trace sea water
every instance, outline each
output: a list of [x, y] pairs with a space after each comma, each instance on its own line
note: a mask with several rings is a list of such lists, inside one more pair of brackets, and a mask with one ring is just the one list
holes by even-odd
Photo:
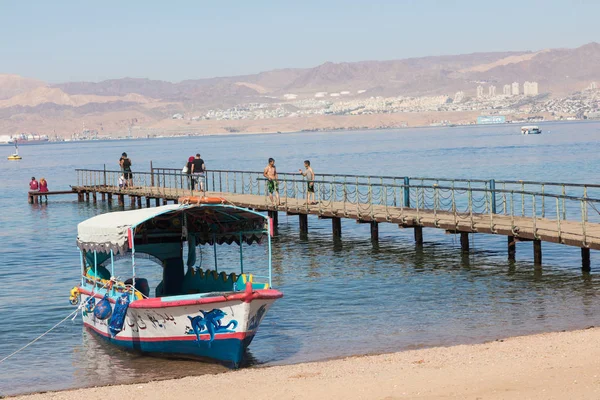
[[[480, 342], [517, 335], [582, 328], [600, 324], [600, 302], [598, 298], [600, 258], [592, 251], [592, 273], [582, 273], [579, 248], [543, 243], [543, 268], [534, 268], [531, 243], [518, 243], [516, 263], [508, 262], [506, 236], [471, 235], [471, 253], [462, 255], [457, 237], [435, 229], [424, 229], [424, 246], [416, 249], [412, 231], [392, 224], [379, 224], [379, 244], [371, 244], [369, 226], [342, 219], [342, 241], [333, 240], [331, 222], [310, 215], [308, 237], [299, 236], [298, 218], [281, 213], [273, 250], [274, 286], [285, 294], [268, 312], [247, 355], [247, 366], [286, 364], [352, 355], [398, 351], [430, 346]], [[360, 174], [485, 179], [516, 179], [561, 182], [600, 183], [600, 123], [542, 123], [543, 134], [522, 136], [517, 125], [405, 129], [397, 130], [217, 136], [143, 140], [73, 142], [20, 146], [21, 161], [6, 161], [13, 148], [0, 145], [0, 220], [0, 360], [41, 335], [75, 310], [68, 302], [69, 290], [80, 281], [79, 254], [75, 244], [77, 223], [110, 209], [106, 203], [78, 203], [75, 195], [51, 196], [47, 203], [29, 205], [26, 199], [30, 177], [45, 177], [51, 190], [63, 190], [76, 183], [75, 169], [117, 169], [121, 152], [129, 153], [133, 171], [149, 171], [151, 160], [155, 167], [182, 168], [188, 157], [200, 152], [208, 169], [262, 170], [272, 156], [280, 172], [296, 172], [308, 158], [318, 178], [319, 173]], [[226, 371], [222, 366], [202, 362], [159, 358], [125, 352], [98, 339], [83, 328], [80, 318], [66, 321], [22, 351], [0, 364], [0, 395], [149, 380]], [[139, 268], [155, 286], [160, 278], [160, 267], [146, 259]]]

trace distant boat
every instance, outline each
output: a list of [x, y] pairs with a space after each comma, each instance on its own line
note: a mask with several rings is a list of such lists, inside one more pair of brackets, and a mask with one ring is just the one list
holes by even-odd
[[21, 160], [22, 158], [18, 153], [18, 147], [16, 141], [15, 144], [15, 153], [11, 154], [13, 155], [8, 156], [8, 160]]
[[31, 134], [27, 134], [23, 133], [13, 137], [7, 142], [10, 144], [37, 144], [44, 143], [49, 141], [49, 137], [47, 135]]
[[541, 129], [537, 126], [524, 126], [522, 127], [521, 128], [521, 132], [523, 135], [536, 134], [540, 134], [542, 133]]

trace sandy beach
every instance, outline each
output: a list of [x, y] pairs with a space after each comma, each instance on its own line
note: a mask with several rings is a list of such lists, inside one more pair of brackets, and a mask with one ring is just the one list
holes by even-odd
[[600, 327], [585, 330], [542, 334], [511, 338], [482, 344], [432, 348], [379, 355], [355, 357], [294, 365], [246, 369], [215, 375], [208, 375], [138, 384], [92, 388], [37, 394], [15, 398], [31, 400], [54, 399], [110, 399], [126, 396], [142, 399], [196, 398], [211, 399], [227, 398], [294, 399], [479, 399], [600, 399]]

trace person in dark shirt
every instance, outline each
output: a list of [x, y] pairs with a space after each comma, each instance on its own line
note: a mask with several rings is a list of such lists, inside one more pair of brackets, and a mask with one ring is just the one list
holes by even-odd
[[132, 173], [131, 167], [132, 163], [130, 159], [128, 158], [127, 153], [123, 152], [121, 157], [119, 161], [120, 166], [124, 176], [127, 181], [127, 186], [132, 187], [133, 186]]
[[195, 181], [192, 174], [193, 167], [193, 163], [195, 159], [194, 156], [190, 156], [187, 163], [186, 164], [186, 169], [187, 169], [186, 173], [188, 176], [190, 184], [191, 190], [193, 191], [195, 187]]
[[199, 191], [204, 191], [205, 164], [199, 153], [197, 153], [195, 158], [192, 164], [192, 173], [198, 184]]

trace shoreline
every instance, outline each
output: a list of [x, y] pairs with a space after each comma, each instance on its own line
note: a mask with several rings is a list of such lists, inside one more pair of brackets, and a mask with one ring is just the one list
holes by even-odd
[[289, 399], [342, 398], [346, 400], [359, 399], [384, 399], [391, 400], [409, 398], [429, 399], [446, 398], [477, 399], [553, 399], [600, 398], [600, 371], [596, 371], [600, 358], [600, 328], [591, 327], [582, 330], [546, 333], [514, 337], [477, 344], [436, 347], [375, 355], [355, 356], [306, 363], [242, 369], [228, 372], [130, 384], [85, 388], [4, 397], [8, 399], [33, 400], [58, 399], [62, 400], [115, 398], [126, 392], [145, 399], [159, 399], [190, 396], [190, 392], [201, 393], [203, 398], [214, 398], [240, 396], [268, 399]]
[[[421, 125], [406, 127], [355, 127], [307, 130], [275, 131], [216, 132], [212, 133], [188, 134], [178, 134], [171, 136], [148, 137], [144, 136], [124, 137], [117, 137], [111, 138], [105, 137], [101, 137], [97, 139], [73, 140], [53, 140], [31, 143], [20, 143], [21, 147], [37, 146], [49, 144], [63, 144], [116, 141], [158, 140], [184, 139], [188, 139], [192, 138], [196, 139], [210, 137], [260, 135], [268, 135], [307, 134], [330, 133], [361, 132], [369, 133], [379, 131], [396, 130], [400, 131], [430, 129], [439, 129], [481, 128], [497, 128], [511, 126], [520, 126], [526, 122], [508, 122], [496, 124], [471, 124], [447, 125], [432, 126], [430, 125]], [[563, 124], [598, 123], [600, 120], [582, 120], [565, 120], [547, 121], [535, 122], [539, 125], [544, 125], [556, 123]], [[14, 144], [0, 143], [0, 147], [14, 147]]]

